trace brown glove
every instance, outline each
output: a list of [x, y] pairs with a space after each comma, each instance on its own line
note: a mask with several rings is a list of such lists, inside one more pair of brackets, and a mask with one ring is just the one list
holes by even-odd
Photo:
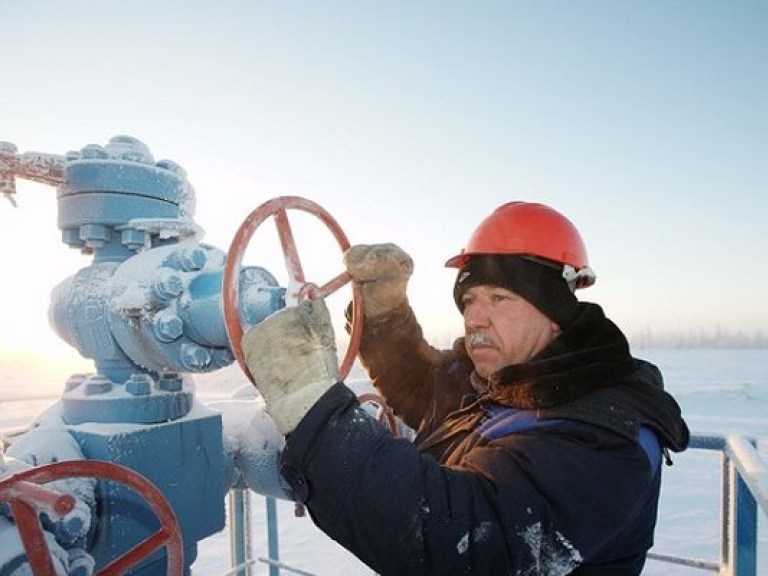
[[406, 287], [414, 266], [411, 257], [394, 243], [367, 245], [363, 244], [351, 246], [344, 255], [344, 263], [353, 280], [363, 284], [363, 295], [364, 313], [366, 317], [371, 318], [385, 314], [393, 310], [407, 302]]

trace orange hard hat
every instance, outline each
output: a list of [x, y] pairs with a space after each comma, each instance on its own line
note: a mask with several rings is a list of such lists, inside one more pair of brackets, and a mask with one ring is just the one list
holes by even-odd
[[515, 255], [532, 257], [563, 266], [563, 276], [569, 283], [573, 282], [574, 288], [580, 288], [592, 285], [595, 280], [594, 272], [589, 268], [586, 248], [578, 231], [571, 221], [555, 210], [543, 204], [518, 201], [503, 204], [482, 221], [472, 234], [466, 247], [457, 255], [446, 261], [446, 267], [460, 268], [474, 255]]

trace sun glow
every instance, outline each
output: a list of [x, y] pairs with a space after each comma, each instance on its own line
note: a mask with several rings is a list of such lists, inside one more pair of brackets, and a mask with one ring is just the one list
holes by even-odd
[[67, 378], [74, 373], [92, 373], [95, 369], [92, 361], [81, 357], [73, 350], [63, 345], [60, 349], [52, 348], [12, 347], [0, 346], [0, 390], [5, 382], [28, 382], [37, 385], [55, 387], [63, 385]]

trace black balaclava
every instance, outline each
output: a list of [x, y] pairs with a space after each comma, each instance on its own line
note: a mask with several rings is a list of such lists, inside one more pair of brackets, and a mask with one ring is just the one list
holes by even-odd
[[577, 313], [578, 301], [556, 265], [552, 265], [521, 256], [499, 255], [490, 254], [472, 256], [458, 273], [454, 288], [454, 299], [459, 309], [463, 313], [462, 295], [469, 287], [479, 285], [498, 286], [514, 292], [526, 300], [562, 328], [568, 325]]

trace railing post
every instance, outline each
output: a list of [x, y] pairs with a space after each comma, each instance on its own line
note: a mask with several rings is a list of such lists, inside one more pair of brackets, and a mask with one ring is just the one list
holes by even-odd
[[733, 569], [733, 562], [731, 544], [733, 540], [732, 528], [734, 524], [732, 520], [735, 511], [732, 505], [733, 500], [732, 475], [733, 468], [728, 457], [724, 450], [721, 454], [721, 496], [720, 511], [721, 523], [720, 554], [720, 564], [723, 569], [722, 576], [735, 576]]
[[756, 501], [745, 482], [732, 463], [731, 465], [731, 488], [732, 492], [731, 503], [733, 507], [732, 520], [731, 557], [732, 575], [737, 576], [757, 576], [757, 508]]
[[[268, 536], [268, 553], [271, 560], [279, 561], [279, 540], [277, 528], [277, 519], [276, 500], [272, 497], [266, 497], [267, 524]], [[269, 576], [280, 576], [280, 567], [270, 563], [269, 572]]]
[[230, 535], [230, 545], [231, 565], [239, 567], [236, 572], [236, 576], [250, 576], [251, 569], [248, 561], [251, 557], [251, 540], [250, 529], [251, 525], [250, 514], [250, 498], [248, 490], [236, 488], [229, 491]]

